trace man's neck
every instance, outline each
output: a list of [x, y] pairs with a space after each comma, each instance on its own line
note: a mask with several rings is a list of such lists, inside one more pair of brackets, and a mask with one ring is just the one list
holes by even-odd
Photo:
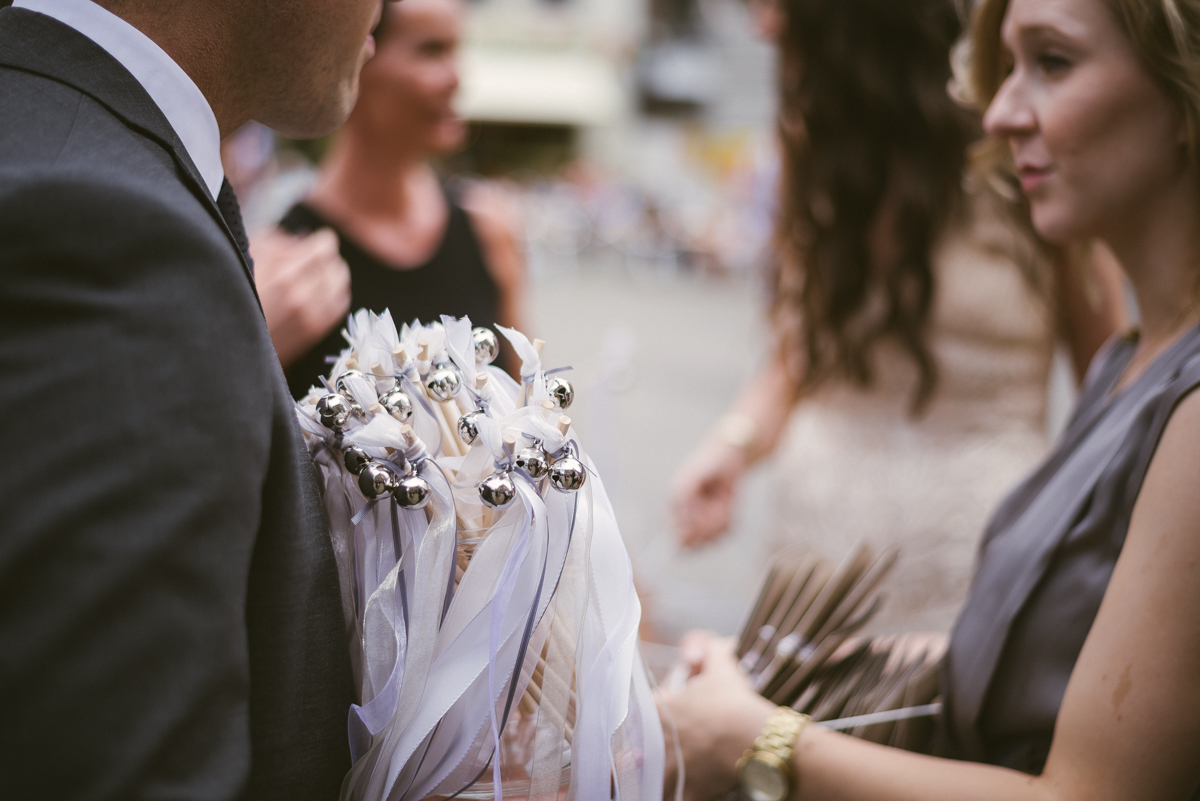
[[139, 30], [153, 41], [183, 69], [205, 96], [217, 120], [223, 138], [233, 133], [250, 120], [246, 104], [239, 95], [238, 70], [233, 43], [233, 29], [222, 3], [173, 2], [169, 0], [153, 3], [124, 0], [92, 0]]

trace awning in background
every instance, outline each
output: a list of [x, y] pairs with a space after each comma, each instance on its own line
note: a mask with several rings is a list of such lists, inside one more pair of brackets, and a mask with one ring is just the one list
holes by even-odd
[[461, 66], [461, 86], [458, 98], [459, 112], [469, 121], [486, 122], [579, 126], [601, 125], [612, 122], [620, 114], [624, 94], [615, 65], [587, 52], [563, 50], [536, 50], [476, 46], [464, 48]]

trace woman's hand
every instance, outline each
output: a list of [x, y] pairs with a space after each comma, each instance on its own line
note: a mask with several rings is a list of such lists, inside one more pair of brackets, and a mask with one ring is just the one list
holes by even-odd
[[257, 289], [271, 336], [280, 360], [285, 367], [312, 348], [343, 320], [349, 309], [351, 296], [349, 268], [340, 256], [338, 238], [331, 230], [322, 230], [305, 237], [296, 237], [275, 229], [255, 239], [251, 244]]
[[730, 528], [737, 490], [747, 466], [745, 449], [713, 437], [703, 443], [687, 460], [676, 476], [672, 492], [672, 510], [680, 542], [686, 547], [694, 548], [716, 540]]
[[[719, 797], [737, 785], [736, 763], [758, 736], [775, 706], [755, 692], [734, 658], [734, 642], [707, 632], [693, 632], [685, 636], [681, 646], [681, 658], [691, 669], [692, 676], [681, 691], [663, 694], [662, 704], [672, 717], [685, 768], [685, 797], [691, 801]], [[667, 787], [674, 784], [668, 779]]]
[[785, 428], [798, 392], [797, 382], [780, 352], [743, 389], [714, 430], [688, 458], [677, 474], [672, 488], [672, 510], [680, 542], [686, 547], [697, 547], [717, 539], [730, 528], [738, 485], [748, 467], [774, 450]]

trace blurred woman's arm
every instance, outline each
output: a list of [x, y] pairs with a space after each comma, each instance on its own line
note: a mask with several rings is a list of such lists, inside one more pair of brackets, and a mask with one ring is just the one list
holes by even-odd
[[[1198, 470], [1195, 455], [1200, 449], [1200, 395], [1186, 397], [1172, 417], [1146, 477], [1130, 523], [1128, 537], [1096, 619], [1067, 688], [1045, 771], [1040, 778], [990, 766], [936, 759], [876, 745], [811, 726], [801, 733], [795, 754], [800, 801], [1123, 801], [1188, 801], [1200, 785], [1200, 620], [1194, 612], [1200, 608], [1200, 495], [1195, 491]], [[725, 645], [709, 642], [703, 671], [678, 694], [667, 699], [678, 730], [688, 776], [692, 799], [714, 796], [735, 784], [734, 763], [759, 733], [774, 707], [753, 692]]]
[[[529, 331], [526, 306], [528, 291], [526, 263], [519, 241], [521, 228], [520, 221], [512, 209], [510, 200], [500, 187], [485, 183], [473, 183], [463, 195], [463, 207], [468, 213], [482, 248], [485, 264], [498, 289], [497, 323], [522, 331]], [[505, 369], [518, 366], [505, 364]]]
[[797, 384], [781, 355], [777, 355], [742, 391], [724, 416], [691, 454], [677, 474], [672, 491], [672, 509], [680, 540], [685, 546], [696, 547], [717, 539], [727, 531], [731, 522], [734, 500], [742, 477], [749, 466], [774, 451], [787, 424], [798, 390]]

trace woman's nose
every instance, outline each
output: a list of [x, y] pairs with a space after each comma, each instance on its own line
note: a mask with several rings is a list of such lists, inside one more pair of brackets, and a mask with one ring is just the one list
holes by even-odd
[[1014, 71], [1004, 81], [986, 111], [983, 122], [985, 132], [994, 137], [1004, 139], [1030, 134], [1036, 130], [1036, 117], [1026, 95], [1019, 73]]

